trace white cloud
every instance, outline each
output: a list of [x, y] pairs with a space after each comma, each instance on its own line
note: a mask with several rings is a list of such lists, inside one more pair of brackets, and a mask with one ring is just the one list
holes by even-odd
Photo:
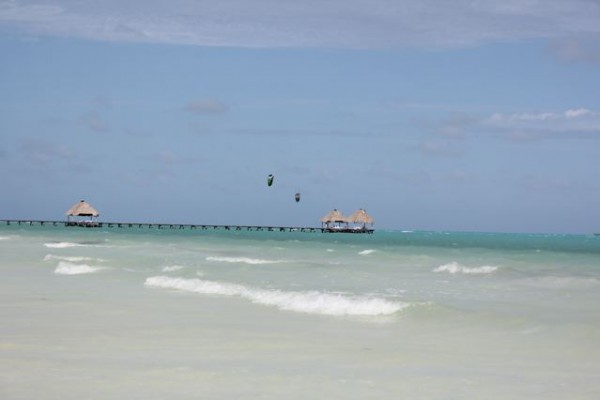
[[584, 108], [577, 109], [569, 109], [563, 112], [550, 112], [528, 113], [519, 113], [509, 114], [495, 113], [487, 120], [493, 124], [510, 123], [516, 122], [539, 121], [564, 120], [575, 119], [583, 119], [587, 118], [592, 119], [596, 119], [600, 116], [600, 112], [594, 112]]
[[457, 0], [450, 2], [431, 0], [412, 1], [404, 0], [335, 0], [324, 2], [320, 0], [212, 0], [132, 1], [110, 0], [9, 0], [0, 5], [0, 29], [13, 29], [33, 35], [53, 35], [85, 38], [97, 40], [170, 43], [219, 46], [264, 47], [333, 47], [337, 48], [462, 47], [488, 43], [540, 38], [562, 38], [600, 33], [600, 4], [593, 0], [491, 0], [485, 1]]
[[594, 111], [584, 108], [577, 108], [575, 109], [570, 109], [560, 112], [543, 112], [531, 113], [531, 112], [507, 114], [497, 113], [482, 121], [482, 127], [488, 128], [515, 140], [527, 140], [545, 138], [555, 135], [569, 135], [573, 137], [580, 135], [596, 137], [600, 138], [600, 112]]
[[587, 115], [591, 114], [593, 113], [589, 110], [585, 109], [577, 109], [573, 110], [566, 110], [564, 114], [566, 118], [576, 118]]

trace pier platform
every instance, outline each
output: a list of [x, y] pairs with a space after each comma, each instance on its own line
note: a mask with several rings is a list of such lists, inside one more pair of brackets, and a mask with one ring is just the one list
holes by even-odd
[[158, 229], [183, 230], [200, 230], [205, 231], [209, 230], [234, 231], [258, 231], [281, 232], [333, 233], [364, 233], [371, 234], [375, 231], [372, 229], [340, 229], [309, 227], [279, 226], [236, 225], [193, 224], [150, 223], [124, 222], [97, 222], [42, 220], [13, 219], [9, 220], [0, 220], [0, 224], [5, 225], [46, 226], [61, 226], [79, 228], [117, 228]]

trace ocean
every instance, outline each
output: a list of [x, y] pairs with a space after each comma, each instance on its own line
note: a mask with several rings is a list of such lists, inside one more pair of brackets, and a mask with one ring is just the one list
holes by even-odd
[[0, 399], [40, 399], [486, 399], [600, 399], [600, 238], [592, 235], [561, 235], [378, 231], [371, 235], [284, 232], [257, 232], [19, 226], [0, 226]]

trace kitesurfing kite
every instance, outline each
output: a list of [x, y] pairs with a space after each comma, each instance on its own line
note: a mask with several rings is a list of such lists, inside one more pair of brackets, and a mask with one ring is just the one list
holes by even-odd
[[271, 174], [269, 174], [267, 179], [267, 183], [269, 187], [272, 186], [274, 178], [275, 177]]

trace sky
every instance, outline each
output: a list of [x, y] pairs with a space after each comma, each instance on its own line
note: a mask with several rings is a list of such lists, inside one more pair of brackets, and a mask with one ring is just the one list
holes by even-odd
[[[401, 0], [211, 0], [130, 1], [124, 0], [0, 0], [0, 219], [62, 219], [73, 204], [84, 198], [100, 211], [102, 221], [299, 226], [320, 226], [320, 218], [335, 208], [347, 215], [362, 207], [375, 218], [375, 229], [571, 233], [600, 233], [600, 0], [413, 1]], [[266, 185], [268, 174], [276, 176], [272, 187]], [[295, 192], [301, 192], [301, 202], [294, 202]]]

